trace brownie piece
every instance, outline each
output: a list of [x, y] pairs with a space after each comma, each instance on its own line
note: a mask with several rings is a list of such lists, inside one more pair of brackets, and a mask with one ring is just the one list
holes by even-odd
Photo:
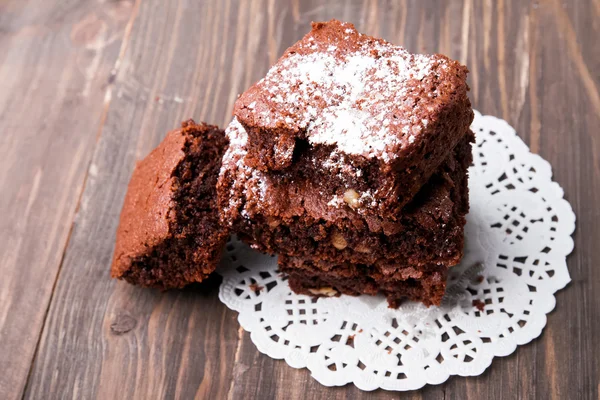
[[[275, 172], [264, 173], [245, 164], [246, 133], [243, 127], [234, 120], [226, 131], [231, 143], [224, 159], [218, 185], [219, 202], [223, 220], [256, 249], [267, 253], [340, 262], [350, 262], [387, 267], [392, 271], [407, 265], [417, 266], [435, 264], [450, 266], [457, 264], [462, 256], [465, 215], [468, 211], [467, 169], [472, 159], [471, 150], [472, 132], [463, 138], [446, 161], [423, 188], [393, 221], [367, 218], [355, 212], [353, 206], [334, 192], [318, 190], [310, 177], [299, 176], [293, 181]], [[310, 160], [299, 153], [295, 165], [310, 164]]]
[[123, 279], [132, 284], [163, 289], [180, 288], [190, 283], [202, 281], [215, 269], [228, 236], [228, 229], [219, 222], [216, 193], [216, 184], [222, 157], [226, 149], [227, 141], [222, 131], [218, 127], [204, 124], [197, 124], [190, 120], [182, 124], [181, 129], [169, 132], [161, 144], [136, 166], [130, 182], [121, 214], [111, 272], [113, 278]]
[[287, 172], [292, 181], [301, 174], [316, 183], [318, 190], [334, 186], [343, 193], [348, 190], [368, 198], [360, 211], [365, 214], [393, 219], [450, 154], [455, 145], [466, 135], [473, 118], [466, 80], [468, 68], [442, 55], [427, 55], [411, 54], [401, 47], [357, 32], [352, 24], [334, 20], [324, 23], [313, 23], [311, 32], [287, 50], [266, 76], [241, 95], [235, 103], [234, 115], [248, 132], [248, 156], [245, 161], [249, 166], [264, 171], [286, 171], [293, 167], [298, 151], [306, 151], [314, 166]]
[[402, 278], [387, 275], [376, 267], [346, 263], [337, 264], [320, 261], [316, 262], [298, 258], [283, 256], [279, 256], [278, 263], [280, 272], [285, 273], [288, 277], [289, 286], [295, 293], [321, 297], [330, 297], [344, 294], [356, 296], [361, 294], [374, 295], [381, 293], [385, 295], [391, 308], [397, 308], [403, 300], [409, 300], [421, 302], [427, 306], [440, 305], [444, 294], [446, 285], [447, 269], [442, 267], [432, 266], [424, 271], [420, 271]]

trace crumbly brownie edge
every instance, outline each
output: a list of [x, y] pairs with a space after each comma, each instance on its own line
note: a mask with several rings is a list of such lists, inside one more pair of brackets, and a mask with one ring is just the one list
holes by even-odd
[[[168, 180], [157, 186], [163, 191], [163, 198], [168, 198], [168, 207], [164, 207], [154, 217], [167, 223], [167, 229], [161, 236], [142, 240], [143, 249], [119, 258], [116, 253], [111, 275], [137, 285], [162, 289], [180, 288], [190, 283], [203, 281], [216, 267], [229, 232], [221, 226], [218, 219], [215, 188], [221, 158], [225, 150], [226, 142], [223, 132], [216, 127], [203, 124], [197, 125], [192, 120], [182, 124], [181, 130], [168, 135], [180, 135], [183, 139], [181, 146], [182, 153]], [[120, 228], [118, 237], [122, 239], [127, 237], [128, 233]], [[163, 164], [155, 167], [161, 169]]]

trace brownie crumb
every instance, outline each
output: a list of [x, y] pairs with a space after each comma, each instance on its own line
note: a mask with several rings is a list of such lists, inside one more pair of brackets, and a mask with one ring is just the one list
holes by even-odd
[[249, 288], [253, 291], [257, 293], [261, 292], [264, 288], [264, 287], [257, 284], [257, 283], [253, 283], [249, 285]]
[[485, 306], [485, 303], [478, 299], [476, 299], [472, 301], [472, 305], [478, 309], [479, 311], [483, 311]]

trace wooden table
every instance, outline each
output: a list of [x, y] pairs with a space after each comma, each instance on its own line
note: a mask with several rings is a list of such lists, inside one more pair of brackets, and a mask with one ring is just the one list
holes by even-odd
[[398, 1], [334, 1], [224, 0], [0, 0], [0, 398], [191, 398], [229, 399], [397, 397], [399, 393], [364, 393], [352, 386], [325, 389], [304, 370], [295, 370], [258, 352], [231, 312], [217, 299], [218, 279], [197, 289], [164, 293], [136, 288], [109, 279], [109, 269], [120, 208], [135, 161], [148, 153], [169, 130], [188, 117], [226, 125], [236, 96], [263, 75], [283, 50], [307, 32], [311, 21], [337, 18], [354, 22], [360, 31], [387, 38], [416, 52], [442, 52], [469, 65], [474, 108], [507, 119], [534, 151], [552, 163], [556, 180], [561, 184], [578, 217], [575, 250], [568, 260], [572, 283], [557, 294], [557, 304], [541, 337], [508, 357], [496, 360], [482, 376], [471, 378], [453, 377], [444, 384], [405, 394], [407, 398], [562, 399], [598, 399], [600, 378], [600, 73], [600, 0]]

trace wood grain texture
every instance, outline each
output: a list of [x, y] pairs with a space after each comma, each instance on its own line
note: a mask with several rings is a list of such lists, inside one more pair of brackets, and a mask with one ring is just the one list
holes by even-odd
[[[196, 115], [223, 125], [229, 117], [229, 110], [238, 91], [249, 84], [242, 59], [251, 60], [254, 49], [246, 41], [249, 29], [259, 29], [263, 22], [257, 19], [254, 26], [242, 22], [255, 10], [235, 7], [229, 2], [219, 2], [219, 6], [209, 7], [206, 3], [183, 1], [143, 1], [136, 4], [135, 22], [113, 83], [108, 92], [109, 105], [69, 243], [26, 393], [27, 398], [39, 399], [51, 392], [58, 397], [93, 398], [225, 398], [229, 389], [237, 340], [236, 315], [219, 304], [214, 283], [209, 289], [203, 284], [200, 290], [161, 292], [136, 288], [109, 278], [109, 268], [119, 214], [128, 181], [136, 161], [146, 155], [180, 121]], [[231, 66], [227, 60], [236, 50], [241, 62]]]
[[[109, 265], [120, 208], [135, 160], [145, 156], [178, 121], [191, 116], [213, 123], [227, 124], [235, 96], [263, 75], [280, 54], [308, 30], [310, 21], [334, 18], [351, 21], [363, 32], [380, 36], [418, 52], [442, 52], [469, 65], [471, 94], [475, 109], [507, 119], [531, 148], [552, 163], [556, 180], [561, 184], [578, 217], [575, 250], [568, 261], [573, 282], [557, 295], [557, 304], [541, 337], [508, 357], [497, 359], [482, 376], [470, 378], [453, 377], [444, 384], [401, 395], [405, 398], [566, 399], [598, 399], [600, 386], [600, 256], [596, 248], [600, 240], [600, 212], [595, 200], [600, 197], [600, 47], [600, 6], [597, 0], [566, 2], [557, 0], [371, 1], [332, 1], [324, 5], [318, 0], [229, 0], [214, 2], [142, 0], [132, 6], [131, 32], [124, 43], [113, 83], [106, 88], [107, 115], [94, 129], [100, 132], [85, 186], [25, 392], [26, 398], [224, 398], [235, 399], [296, 398], [399, 398], [399, 394], [380, 391], [365, 394], [351, 385], [339, 388], [324, 388], [304, 369], [299, 371], [259, 353], [236, 321], [236, 313], [227, 310], [216, 298], [218, 280], [180, 292], [159, 293], [109, 281]], [[2, 138], [1, 146], [22, 146], [13, 155], [23, 154], [26, 143], [14, 135]], [[75, 188], [64, 185], [58, 193], [71, 201]], [[28, 363], [9, 353], [9, 363]], [[57, 269], [44, 272], [53, 277]], [[42, 209], [39, 216], [50, 218]], [[31, 157], [39, 164], [39, 154]]]
[[6, 0], [0, 2], [0, 189], [0, 321], [0, 399], [19, 398], [23, 392], [72, 223], [103, 113], [103, 105], [107, 78], [119, 54], [120, 44], [131, 8], [130, 3], [104, 3], [96, 1], [38, 1]]

